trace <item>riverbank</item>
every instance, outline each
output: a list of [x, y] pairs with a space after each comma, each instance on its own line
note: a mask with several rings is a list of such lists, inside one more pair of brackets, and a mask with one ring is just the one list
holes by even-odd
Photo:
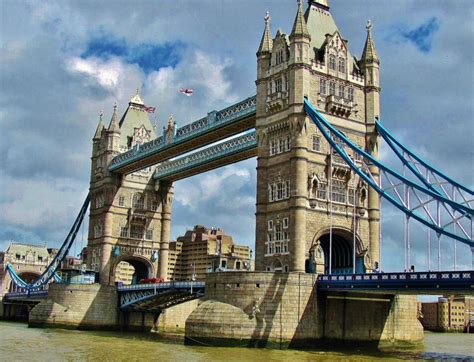
[[414, 349], [389, 348], [381, 350], [372, 350], [352, 348], [334, 351], [324, 350], [289, 350], [212, 347], [184, 345], [184, 337], [158, 334], [125, 332], [85, 331], [56, 329], [28, 328], [26, 324], [0, 321], [0, 355], [3, 360], [32, 361], [98, 361], [115, 361], [155, 359], [162, 361], [184, 360], [191, 361], [285, 361], [321, 361], [326, 360], [363, 361], [377, 361], [382, 358], [386, 361], [404, 359], [420, 359], [424, 360], [443, 359], [474, 359], [474, 335], [460, 334], [425, 333], [425, 345]]

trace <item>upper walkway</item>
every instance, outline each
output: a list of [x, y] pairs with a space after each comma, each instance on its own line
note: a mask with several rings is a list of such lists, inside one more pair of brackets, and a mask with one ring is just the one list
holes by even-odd
[[253, 96], [219, 111], [210, 112], [207, 116], [203, 118], [177, 129], [174, 135], [169, 138], [163, 135], [151, 141], [135, 147], [115, 157], [112, 161], [109, 170], [117, 173], [124, 174], [131, 173], [154, 165], [210, 144], [241, 133], [255, 127], [256, 119], [256, 96]]

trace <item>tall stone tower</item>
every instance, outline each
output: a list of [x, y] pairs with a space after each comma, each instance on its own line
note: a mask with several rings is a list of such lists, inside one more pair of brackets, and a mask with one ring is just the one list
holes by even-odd
[[[113, 284], [116, 280], [117, 265], [123, 260], [129, 263], [135, 268], [134, 277], [136, 281], [142, 278], [159, 276], [166, 279], [168, 271], [168, 248], [170, 229], [173, 189], [171, 184], [155, 183], [152, 177], [154, 169], [150, 167], [137, 172], [123, 176], [109, 172], [108, 167], [114, 157], [156, 137], [155, 131], [149, 120], [145, 105], [138, 92], [131, 100], [120, 121], [118, 120], [116, 104], [108, 127], [103, 126], [102, 113], [93, 140], [93, 145], [90, 187], [91, 201], [89, 227], [87, 265], [99, 273], [101, 284]], [[165, 131], [165, 135], [174, 131], [173, 126]]]
[[[357, 60], [349, 51], [348, 42], [340, 33], [332, 17], [327, 0], [310, 0], [305, 13], [299, 0], [295, 21], [289, 36], [280, 30], [272, 38], [269, 14], [265, 18], [265, 28], [257, 54], [257, 132], [258, 136], [256, 238], [256, 269], [269, 271], [330, 272], [340, 274], [371, 269], [379, 262], [379, 222], [379, 198], [376, 192], [369, 189], [331, 148], [303, 110], [304, 97], [308, 98], [327, 119], [361, 147], [377, 156], [378, 140], [373, 121], [379, 115], [379, 61], [371, 35], [371, 23], [367, 28], [367, 40], [361, 59]], [[356, 163], [362, 161], [348, 149], [346, 150]]]

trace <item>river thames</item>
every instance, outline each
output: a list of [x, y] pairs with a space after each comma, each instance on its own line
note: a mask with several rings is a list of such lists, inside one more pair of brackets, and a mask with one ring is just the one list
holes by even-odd
[[28, 328], [26, 324], [0, 321], [0, 361], [128, 361], [145, 360], [178, 361], [314, 361], [334, 360], [345, 361], [411, 360], [417, 359], [432, 360], [474, 360], [474, 334], [451, 334], [425, 333], [425, 346], [414, 350], [400, 350], [368, 351], [364, 349], [339, 350], [335, 351], [261, 349], [239, 348], [223, 348], [192, 346], [184, 345], [181, 337], [165, 337], [151, 334], [95, 331], [79, 331], [73, 330]]

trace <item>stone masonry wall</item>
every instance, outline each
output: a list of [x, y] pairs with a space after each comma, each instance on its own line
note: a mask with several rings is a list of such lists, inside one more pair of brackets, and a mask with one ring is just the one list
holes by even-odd
[[241, 272], [210, 273], [206, 280], [206, 295], [201, 305], [192, 312], [186, 322], [186, 330], [185, 334], [188, 342], [213, 341], [239, 341], [244, 344], [256, 344], [263, 346], [270, 344], [276, 344], [281, 346], [314, 338], [320, 336], [320, 329], [317, 322], [318, 309], [315, 291], [313, 287], [316, 280], [316, 275], [300, 273]]
[[50, 284], [48, 294], [48, 299], [40, 303], [31, 310], [29, 318], [29, 326], [63, 326], [76, 328], [93, 329], [101, 329], [116, 328], [118, 321], [117, 294], [115, 287], [96, 284], [88, 285], [74, 285]]

